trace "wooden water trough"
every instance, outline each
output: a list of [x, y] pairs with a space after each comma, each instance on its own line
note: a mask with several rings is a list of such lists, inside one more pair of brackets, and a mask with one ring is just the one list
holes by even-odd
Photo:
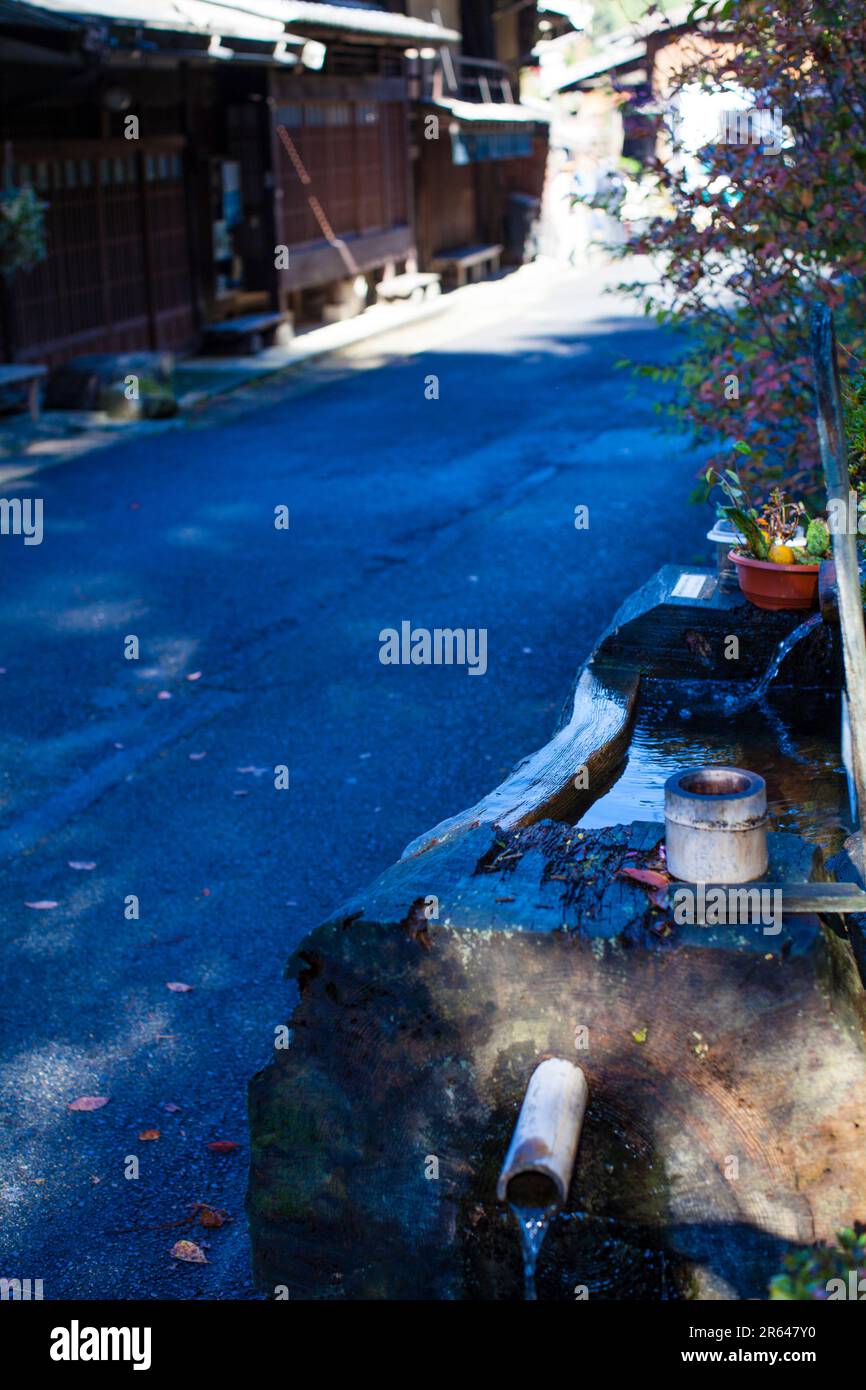
[[[786, 1249], [826, 1239], [864, 1213], [866, 1185], [866, 1062], [864, 992], [845, 911], [864, 906], [858, 887], [840, 885], [820, 849], [793, 834], [771, 833], [768, 885], [785, 889], [783, 928], [676, 925], [667, 893], [652, 893], [632, 876], [635, 869], [659, 872], [663, 825], [643, 822], [584, 832], [574, 823], [626, 753], [642, 685], [660, 677], [719, 680], [731, 675], [723, 653], [725, 635], [741, 633], [742, 682], [757, 681], [771, 649], [791, 631], [797, 616], [751, 609], [702, 571], [698, 596], [682, 598], [681, 571], [670, 566], [628, 601], [581, 672], [554, 738], [478, 804], [416, 840], [394, 866], [307, 937], [289, 965], [300, 992], [290, 1042], [250, 1084], [252, 1163], [248, 1203], [257, 1283], [275, 1298], [521, 1298], [521, 1260], [510, 1218], [496, 1197], [497, 1177], [529, 1078], [544, 1055], [571, 1057], [587, 1076], [590, 1098], [570, 1201], [547, 1237], [537, 1276], [539, 1298], [763, 1297]], [[839, 681], [829, 629], [819, 626], [805, 637], [813, 679], [831, 689]]]
[[[786, 1252], [827, 1240], [866, 1214], [866, 967], [862, 839], [855, 834], [834, 858], [799, 834], [769, 833], [767, 881], [751, 886], [783, 893], [781, 922], [676, 921], [662, 851], [664, 825], [647, 821], [582, 830], [578, 821], [624, 762], [644, 690], [656, 680], [758, 683], [770, 653], [794, 631], [798, 615], [753, 609], [708, 571], [666, 567], [626, 603], [579, 674], [554, 737], [481, 801], [417, 838], [395, 865], [307, 936], [288, 966], [300, 992], [289, 1040], [250, 1084], [251, 1168], [248, 1203], [256, 1284], [272, 1298], [517, 1299], [522, 1296], [521, 1256], [510, 1217], [497, 1196], [497, 1179], [530, 1077], [545, 1056], [569, 1058], [587, 1079], [589, 1100], [568, 1201], [551, 1227], [537, 1270], [541, 1299], [763, 1298]], [[814, 624], [776, 672], [783, 685], [807, 664], [812, 685], [839, 691], [842, 675], [830, 624]], [[858, 721], [857, 635], [850, 632], [851, 560], [839, 549], [839, 606], [852, 719]], [[731, 632], [740, 640], [734, 671], [724, 649]]]

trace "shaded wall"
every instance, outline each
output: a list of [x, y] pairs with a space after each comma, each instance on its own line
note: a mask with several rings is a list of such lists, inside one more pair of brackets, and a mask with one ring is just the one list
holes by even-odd
[[[352, 274], [351, 268], [329, 239], [328, 230], [345, 243], [351, 260], [363, 272], [410, 255], [414, 247], [411, 219], [408, 98], [404, 78], [376, 76], [344, 77], [276, 75], [272, 78], [273, 126], [273, 162], [276, 192], [275, 221], [278, 243], [289, 247], [289, 267], [278, 272], [280, 292], [325, 283]], [[295, 157], [287, 150], [276, 128], [284, 126]]]
[[546, 130], [532, 136], [532, 152], [529, 156], [459, 165], [454, 164], [447, 116], [440, 115], [440, 139], [424, 140], [422, 111], [416, 166], [416, 207], [419, 260], [422, 268], [429, 267], [433, 257], [441, 251], [458, 246], [479, 243], [507, 243], [508, 196], [513, 192], [541, 199], [544, 187], [549, 142]]
[[112, 84], [131, 93], [130, 112], [139, 119], [139, 139], [124, 139], [124, 114], [106, 111], [96, 81], [67, 101], [46, 99], [28, 106], [25, 90], [51, 91], [47, 73], [35, 67], [17, 70], [14, 80], [24, 88], [7, 116], [5, 149], [14, 184], [33, 186], [45, 206], [47, 258], [28, 272], [19, 272], [11, 279], [3, 307], [0, 346], [3, 358], [54, 364], [81, 353], [186, 347], [195, 341], [196, 323], [184, 128], [185, 93], [181, 73], [112, 72]]

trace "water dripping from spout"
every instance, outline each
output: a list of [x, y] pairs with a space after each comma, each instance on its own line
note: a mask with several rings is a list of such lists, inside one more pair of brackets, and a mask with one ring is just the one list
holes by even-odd
[[525, 1299], [536, 1301], [535, 1271], [539, 1254], [553, 1216], [566, 1205], [588, 1096], [587, 1082], [582, 1070], [569, 1060], [561, 1057], [549, 1056], [534, 1069], [525, 1093], [516, 1125], [497, 1182], [497, 1197], [512, 1211], [518, 1226], [523, 1267]]
[[525, 1301], [537, 1301], [536, 1282], [536, 1269], [538, 1257], [552, 1219], [556, 1213], [557, 1208], [555, 1203], [545, 1207], [521, 1206], [510, 1203], [510, 1208], [518, 1225], [523, 1266], [524, 1294]]

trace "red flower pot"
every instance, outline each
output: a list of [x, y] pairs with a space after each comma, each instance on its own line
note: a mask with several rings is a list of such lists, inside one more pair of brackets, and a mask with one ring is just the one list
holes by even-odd
[[780, 564], [769, 561], [760, 561], [731, 550], [728, 556], [736, 567], [741, 592], [757, 607], [771, 610], [794, 609], [809, 609], [816, 606], [820, 564]]

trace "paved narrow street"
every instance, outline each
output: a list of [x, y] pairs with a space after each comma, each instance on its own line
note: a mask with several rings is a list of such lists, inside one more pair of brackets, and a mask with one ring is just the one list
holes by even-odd
[[[480, 294], [450, 314], [203, 411], [188, 427], [125, 442], [5, 486], [5, 494], [44, 498], [44, 543], [1, 538], [0, 684], [2, 908], [2, 1178], [0, 1274], [44, 1279], [45, 1297], [250, 1297], [243, 1201], [246, 1173], [245, 1087], [291, 1010], [292, 992], [281, 973], [291, 946], [345, 895], [386, 867], [416, 834], [476, 799], [550, 734], [576, 668], [621, 600], [663, 563], [702, 556], [705, 514], [685, 503], [696, 461], [680, 439], [660, 437], [648, 388], [635, 392], [616, 361], [647, 354], [656, 331], [627, 304], [600, 297], [598, 275], [548, 271], [516, 277], [511, 293]], [[460, 666], [386, 666], [379, 661], [379, 632], [407, 620], [418, 626], [487, 629], [487, 674], [476, 679]], [[228, 1212], [232, 1220], [216, 1231], [179, 1225], [198, 1201]], [[208, 1265], [177, 1265], [167, 1252], [185, 1234], [206, 1244]], [[66, 1104], [80, 1095], [111, 1098], [94, 1113], [70, 1113]], [[274, 789], [274, 766], [289, 767], [290, 789]], [[574, 529], [576, 505], [589, 505], [589, 529]], [[124, 659], [125, 637], [138, 637], [140, 660]], [[274, 510], [289, 507], [290, 529], [275, 529]], [[131, 894], [140, 900], [139, 919], [124, 915]], [[216, 1140], [241, 1146], [225, 1154], [207, 1148]]]

